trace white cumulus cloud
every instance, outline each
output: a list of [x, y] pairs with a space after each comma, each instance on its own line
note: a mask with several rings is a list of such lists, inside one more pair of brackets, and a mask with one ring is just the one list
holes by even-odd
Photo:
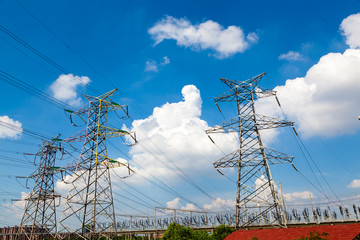
[[149, 59], [146, 63], [145, 67], [145, 71], [150, 72], [158, 72], [159, 68], [160, 67], [166, 65], [170, 63], [170, 59], [166, 56], [164, 58], [163, 56], [163, 61], [159, 63], [157, 61]]
[[193, 25], [190, 21], [185, 18], [178, 19], [171, 16], [167, 16], [155, 24], [155, 25], [147, 31], [155, 41], [156, 45], [166, 39], [176, 39], [177, 45], [181, 46], [190, 47], [195, 50], [201, 50], [210, 49], [214, 51], [217, 58], [226, 58], [240, 52], [241, 53], [248, 49], [252, 43], [256, 43], [259, 37], [254, 33], [250, 33], [246, 36], [241, 28], [237, 26], [229, 26], [225, 28], [218, 23], [210, 20], [197, 24]]
[[[223, 156], [219, 150], [209, 139], [204, 131], [209, 128], [208, 123], [200, 118], [201, 114], [202, 100], [200, 96], [200, 91], [193, 85], [188, 85], [182, 88], [183, 101], [173, 103], [167, 103], [160, 107], [156, 107], [148, 118], [133, 121], [132, 126], [130, 130], [136, 132], [138, 143], [130, 149], [130, 153], [131, 157], [130, 164], [138, 164], [136, 174], [129, 179], [135, 179], [141, 176], [146, 176], [150, 172], [158, 177], [166, 177], [170, 179], [178, 179], [179, 176], [177, 167], [188, 174], [194, 173], [206, 175], [214, 171], [212, 162]], [[236, 133], [229, 133], [227, 134], [220, 134], [212, 136], [217, 145], [225, 152], [230, 152], [237, 147], [237, 142]]]
[[172, 200], [167, 202], [166, 204], [167, 208], [175, 209], [188, 210], [198, 210], [198, 209], [195, 205], [191, 203], [187, 203], [185, 206], [181, 205], [180, 200], [179, 198], [176, 198]]
[[84, 76], [75, 76], [71, 74], [66, 75], [62, 74], [50, 85], [50, 89], [53, 95], [53, 97], [57, 99], [65, 102], [70, 105], [75, 106], [77, 106], [81, 104], [81, 99], [78, 95], [77, 91], [79, 86], [84, 86], [90, 83], [90, 79], [88, 77]]
[[[319, 135], [331, 137], [340, 134], [349, 134], [353, 133], [360, 128], [357, 118], [358, 112], [356, 110], [360, 101], [360, 81], [358, 76], [360, 75], [360, 50], [354, 49], [348, 49], [343, 54], [339, 53], [330, 53], [322, 57], [319, 62], [310, 68], [305, 76], [294, 79], [290, 79], [286, 81], [285, 85], [278, 86], [274, 89], [277, 93], [285, 113], [289, 116], [290, 120], [297, 122], [300, 131], [306, 136]], [[276, 105], [268, 99], [259, 99], [257, 104], [263, 112], [277, 113], [280, 118], [281, 116]]]
[[346, 187], [351, 188], [360, 188], [360, 179], [355, 179]]
[[167, 202], [166, 203], [167, 208], [178, 209], [180, 208], [180, 199], [178, 198], [176, 198], [172, 200]]
[[7, 116], [0, 116], [0, 138], [11, 138], [16, 139], [20, 137], [22, 133], [23, 129], [22, 128], [22, 123], [18, 121], [14, 120]]
[[360, 13], [358, 13], [349, 16], [343, 20], [340, 26], [342, 33], [346, 38], [346, 42], [350, 47], [351, 48], [359, 48], [360, 46]]
[[287, 193], [283, 194], [284, 200], [284, 201], [289, 202], [297, 201], [302, 200], [309, 200], [310, 198], [310, 194], [313, 198], [314, 196], [314, 194], [312, 192], [308, 191], [302, 191], [304, 192], [299, 192]]
[[[330, 137], [337, 135], [348, 134], [354, 134], [360, 127], [357, 118], [359, 111], [357, 111], [360, 100], [360, 49], [352, 49], [360, 46], [360, 13], [350, 16], [344, 19], [340, 27], [346, 37], [346, 41], [351, 48], [342, 53], [329, 53], [320, 58], [320, 60], [308, 70], [306, 76], [287, 80], [285, 85], [278, 86], [274, 89], [277, 93], [283, 108], [285, 112], [291, 120], [296, 122], [300, 130], [304, 136], [309, 136], [318, 135]], [[277, 106], [268, 99], [263, 98], [257, 102], [257, 106], [266, 114], [274, 113], [281, 116]]]
[[235, 209], [236, 202], [234, 200], [228, 199], [223, 199], [219, 197], [214, 200], [212, 200], [212, 202], [208, 204], [204, 204], [204, 205], [203, 209], [209, 211], [224, 211], [224, 208], [231, 209]]
[[304, 58], [299, 52], [289, 51], [289, 52], [282, 54], [279, 56], [279, 60], [298, 61], [300, 61], [304, 60]]

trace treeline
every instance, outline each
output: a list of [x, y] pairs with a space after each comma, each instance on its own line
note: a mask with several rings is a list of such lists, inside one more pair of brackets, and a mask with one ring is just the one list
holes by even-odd
[[[201, 231], [191, 229], [190, 227], [186, 227], [175, 223], [171, 223], [164, 234], [161, 239], [164, 240], [223, 240], [235, 230], [234, 228], [225, 225], [221, 225], [215, 228], [211, 234], [210, 234], [204, 230], [199, 230]], [[311, 232], [309, 237], [302, 237], [298, 239], [293, 240], [328, 240], [329, 234], [325, 233], [326, 232], [320, 233], [315, 231]], [[111, 239], [114, 240], [129, 240], [129, 236], [116, 236]], [[139, 236], [132, 236], [132, 240], [139, 240], [148, 239], [147, 237]], [[108, 240], [104, 237], [102, 237], [94, 240]], [[251, 240], [259, 240], [255, 235]], [[80, 239], [64, 239], [67, 240], [81, 240]], [[151, 240], [155, 240], [152, 237]], [[354, 239], [360, 239], [359, 237]]]
[[227, 236], [230, 234], [235, 231], [235, 229], [225, 225], [220, 225], [214, 229], [213, 233], [209, 235], [205, 230], [199, 230], [201, 231], [194, 230], [189, 227], [185, 227], [181, 225], [175, 223], [171, 223], [168, 227], [165, 233], [162, 238], [164, 240], [223, 240]]
[[[194, 230], [189, 227], [185, 227], [176, 223], [172, 223], [168, 226], [166, 231], [161, 239], [166, 240], [222, 240], [231, 233], [235, 231], [235, 229], [225, 225], [221, 225], [215, 228], [212, 234], [210, 234], [204, 230], [199, 230], [201, 231]], [[112, 240], [128, 240], [130, 236], [117, 236], [112, 238]], [[132, 236], [132, 240], [140, 240], [147, 239], [147, 237], [137, 236]], [[96, 240], [107, 240], [104, 236]], [[65, 239], [68, 240], [78, 240], [76, 239]], [[150, 239], [153, 240], [153, 238]]]

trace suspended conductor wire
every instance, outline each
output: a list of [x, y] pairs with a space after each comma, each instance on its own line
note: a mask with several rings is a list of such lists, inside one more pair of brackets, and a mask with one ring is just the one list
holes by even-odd
[[[69, 74], [69, 72], [59, 65], [41, 53], [32, 47], [24, 41], [8, 30], [2, 26], [0, 24], [0, 30], [2, 31], [15, 40], [24, 46], [43, 59], [66, 74]], [[183, 173], [181, 169], [177, 168], [181, 173], [181, 175], [185, 177], [187, 179], [185, 179], [188, 183], [193, 185], [194, 186], [200, 191], [213, 200], [215, 199], [212, 197], [206, 192], [190, 178]], [[74, 80], [80, 81], [78, 80], [74, 78]], [[84, 85], [82, 82], [80, 83], [83, 85]]]
[[[13, 163], [19, 163], [30, 166], [34, 166], [34, 164], [18, 158], [15, 158], [3, 155], [0, 155], [0, 159], [6, 161]], [[2, 164], [1, 162], [0, 164]]]
[[[200, 209], [203, 209], [195, 203], [185, 197], [172, 188], [155, 176], [145, 169], [142, 170], [161, 184], [161, 185], [154, 181], [144, 175], [142, 175], [143, 178], [150, 183], [160, 188], [164, 191], [169, 193], [186, 201], [193, 204]], [[117, 146], [110, 142], [110, 146], [111, 145], [117, 150], [123, 153], [124, 154]], [[136, 164], [134, 165], [140, 167], [141, 167], [141, 164], [139, 164], [133, 159], [132, 158], [132, 163]]]
[[17, 126], [3, 121], [0, 121], [0, 125], [12, 130], [17, 131], [15, 132], [23, 133], [29, 136], [42, 140], [51, 140], [52, 138], [46, 135], [33, 131], [23, 128]]
[[[68, 71], [64, 68], [43, 54], [37, 50], [17, 36], [4, 27], [0, 25], [0, 31], [1, 31], [19, 43], [50, 64], [61, 71], [66, 74], [69, 74], [69, 71]], [[185, 179], [188, 183], [193, 185], [194, 186], [200, 191], [209, 197], [213, 200], [215, 199], [212, 197], [206, 192], [198, 185], [194, 182], [180, 170], [178, 169], [181, 173], [186, 179]], [[31, 15], [41, 24], [47, 29], [54, 35], [55, 35], [58, 40], [60, 40], [58, 36], [47, 27], [38, 20], [40, 19], [37, 18], [28, 10], [20, 3], [17, 1], [22, 8], [23, 8]], [[75, 78], [74, 79], [74, 80], [85, 86], [82, 82]], [[67, 43], [66, 45], [64, 41], [60, 41], [67, 47]], [[92, 89], [89, 87], [92, 91], [97, 92], [96, 90]], [[77, 53], [76, 56], [80, 57]], [[89, 65], [86, 61], [87, 65]]]
[[51, 34], [61, 43], [73, 54], [84, 63], [98, 75], [103, 79], [109, 83], [113, 88], [116, 88], [112, 82], [110, 81], [102, 74], [92, 65], [87, 61], [80, 55], [71, 47], [57, 34], [49, 27], [34, 14], [27, 8], [18, 0], [15, 0], [20, 7], [22, 8], [31, 16], [43, 27]]
[[[133, 199], [126, 197], [125, 196], [120, 194], [116, 192], [114, 192], [115, 194], [116, 195], [123, 198], [128, 200], [132, 202], [130, 203], [135, 203], [146, 208], [153, 209], [153, 207], [144, 203], [139, 202]], [[129, 193], [128, 191], [127, 193]]]
[[[325, 194], [325, 192], [313, 169], [310, 164], [306, 155], [303, 149], [299, 143], [299, 139], [301, 142], [301, 140], [298, 135], [294, 127], [292, 127], [292, 133], [295, 138], [296, 142], [296, 143], [301, 151], [306, 161], [306, 162], [310, 169], [315, 179], [319, 186], [322, 191], [320, 191], [321, 194]], [[276, 101], [280, 109], [285, 120], [288, 121], [287, 117], [284, 112], [279, 100], [276, 95], [275, 97]], [[293, 163], [292, 165], [295, 169], [298, 173], [298, 171]]]
[[[69, 74], [70, 72], [37, 50], [20, 38], [1, 25], [0, 26], [0, 31], [1, 31], [19, 43], [50, 64], [61, 71], [66, 74]], [[213, 200], [215, 199], [212, 197], [207, 193], [199, 186], [188, 177], [184, 175], [184, 173], [180, 170], [183, 176], [187, 179], [186, 181], [190, 184], [194, 185], [197, 189], [209, 197]], [[50, 30], [50, 29], [40, 22], [38, 18], [37, 18], [20, 3], [17, 1], [22, 8], [23, 8], [30, 14], [37, 19], [37, 21], [43, 25], [46, 29]], [[81, 85], [85, 86], [85, 84], [73, 77], [74, 80], [80, 82]], [[58, 36], [51, 31], [53, 35], [55, 35], [58, 40], [60, 40]], [[89, 87], [89, 89], [97, 93], [99, 92]], [[69, 47], [64, 43], [66, 42], [61, 41], [65, 46]], [[80, 57], [77, 53], [76, 56]], [[86, 61], [85, 62], [89, 65]], [[74, 50], [73, 53], [75, 53]]]
[[43, 69], [53, 75], [56, 75], [56, 73], [52, 71], [48, 68], [42, 64], [38, 61], [33, 58], [19, 48], [14, 44], [12, 43], [7, 39], [2, 36], [0, 36], [1, 39], [15, 49], [20, 53], [31, 60], [33, 62], [38, 65]]
[[128, 204], [126, 204], [126, 203], [115, 198], [114, 199], [114, 200], [128, 207], [129, 208], [134, 210], [144, 215], [149, 216], [150, 216], [149, 214], [138, 209], [133, 207]]
[[29, 44], [7, 29], [4, 26], [0, 25], [0, 31], [4, 33], [17, 42], [26, 48], [45, 61], [63, 73], [70, 76], [74, 81], [78, 82], [81, 85], [87, 88], [93, 92], [100, 95], [99, 91], [89, 86], [77, 78], [71, 75], [70, 74], [70, 72], [45, 55], [40, 52], [34, 48]]
[[[160, 157], [158, 157], [155, 155], [148, 149], [143, 144], [139, 143], [137, 144], [139, 144], [149, 153], [156, 159], [157, 159], [164, 165], [173, 172], [178, 175], [182, 178], [190, 185], [194, 187], [209, 198], [214, 201], [216, 200], [214, 197], [209, 194], [204, 190], [190, 178], [184, 173], [182, 169], [181, 169], [177, 166], [174, 163], [170, 162], [180, 173], [180, 174], [175, 170], [169, 166], [166, 162], [162, 161]], [[203, 209], [202, 208], [196, 205], [194, 206], [196, 206], [201, 209]], [[162, 152], [161, 149], [157, 149], [161, 152]], [[163, 153], [163, 154], [167, 155], [164, 153]]]
[[[15, 40], [22, 45], [27, 48], [40, 57], [49, 63], [65, 73], [68, 74], [69, 72], [67, 71], [62, 67], [41, 53], [37, 50], [32, 47], [27, 43], [8, 30], [2, 26], [0, 24], [0, 30]], [[33, 14], [23, 5], [18, 1], [16, 2], [26, 11], [32, 16], [44, 27], [50, 32], [61, 42], [68, 48], [70, 49], [68, 45], [62, 40], [49, 28], [44, 24]], [[89, 66], [94, 70], [95, 70], [92, 66], [72, 50], [72, 52], [82, 60]]]
[[59, 100], [40, 90], [21, 80], [1, 70], [0, 71], [0, 80], [1, 80], [28, 93], [52, 104], [62, 109], [64, 108], [73, 109], [73, 107]]
[[[323, 175], [313, 158], [312, 156], [301, 139], [298, 135], [295, 129], [295, 128], [292, 129], [294, 130], [293, 134], [295, 138], [296, 139], [300, 149], [304, 156], [309, 166], [311, 165], [308, 162], [306, 155], [300, 146], [302, 146], [305, 150], [307, 154], [321, 176], [324, 181], [329, 188], [332, 193], [341, 204], [343, 205], [338, 197], [326, 179]], [[277, 100], [278, 104], [285, 119], [286, 121], [287, 119], [287, 118], [282, 108], [278, 99]], [[321, 189], [323, 190], [320, 183], [315, 174], [312, 168], [310, 167]], [[326, 197], [328, 198], [325, 192], [321, 193]], [[300, 142], [300, 145], [299, 145], [298, 141]], [[301, 175], [305, 176], [302, 174], [301, 174]], [[300, 173], [299, 170], [298, 172]], [[318, 187], [317, 189], [319, 190]]]
[[41, 147], [41, 144], [37, 144], [32, 142], [21, 141], [17, 140], [5, 139], [0, 139], [1, 142], [13, 143], [17, 144], [26, 145], [38, 147]]
[[[152, 198], [140, 191], [135, 188], [131, 187], [130, 189], [145, 197], [145, 198], [150, 200], [159, 205], [160, 206], [164, 206], [161, 203]], [[123, 181], [120, 183], [129, 187], [129, 184], [126, 183], [126, 181]], [[116, 176], [120, 179], [122, 178], [117, 174], [115, 170], [113, 171]], [[134, 196], [136, 196], [132, 194], [128, 192], [130, 194]]]
[[[165, 166], [175, 174], [178, 175], [190, 185], [194, 187], [202, 193], [208, 197], [213, 201], [217, 200], [216, 199], [204, 190], [196, 183], [189, 177], [188, 177], [186, 173], [175, 164], [171, 162], [170, 162], [178, 171], [168, 165], [168, 164], [161, 160], [161, 158], [156, 156], [155, 154], [142, 144], [140, 143], [136, 143], [139, 144], [140, 144], [144, 150], [150, 154], [156, 159], [157, 159]], [[162, 152], [166, 157], [166, 155], [153, 141], [154, 146], [156, 146], [158, 151]], [[196, 206], [201, 209], [203, 209], [197, 205], [193, 203]], [[121, 151], [125, 156], [126, 154]]]
[[315, 166], [317, 170], [320, 174], [323, 179], [328, 187], [329, 187], [330, 190], [337, 200], [341, 202], [337, 195], [334, 191], [333, 189], [324, 176], [318, 167], [308, 150], [300, 138], [299, 137], [300, 142], [304, 148], [306, 152]]
[[[170, 170], [181, 177], [183, 179], [190, 185], [194, 187], [202, 193], [214, 201], [215, 199], [214, 197], [209, 194], [204, 190], [196, 183], [189, 177], [185, 174], [183, 170], [181, 169], [175, 164], [171, 162], [170, 162], [176, 169], [176, 170], [171, 167], [159, 157], [158, 157], [149, 150], [146, 146], [141, 143], [137, 143], [140, 145], [141, 145], [144, 150], [150, 154], [156, 159], [157, 159], [165, 166]], [[157, 150], [161, 152], [166, 156], [166, 154], [155, 144], [154, 144], [157, 148]], [[201, 209], [198, 205], [197, 207], [198, 207]], [[177, 169], [178, 171], [178, 172], [176, 171]]]
[[[307, 164], [309, 167], [320, 188], [321, 189], [323, 194], [325, 193], [324, 188], [323, 190], [322, 186], [315, 173], [309, 162], [307, 157], [302, 147], [299, 142], [299, 139], [295, 136], [295, 140], [305, 159]], [[293, 131], [292, 132], [294, 135], [298, 135], [293, 132]]]
[[[187, 198], [181, 194], [177, 192], [177, 191], [170, 187], [165, 183], [158, 178], [156, 177], [152, 174], [144, 169], [142, 170], [161, 184], [160, 186], [158, 183], [143, 175], [142, 176], [145, 180], [154, 185], [158, 187], [164, 191], [169, 193], [170, 194], [180, 198], [188, 202], [188, 203], [192, 203], [195, 206], [200, 209], [202, 209], [202, 208], [192, 201]], [[141, 166], [134, 160], [131, 161], [134, 163], [139, 167]]]
[[218, 149], [225, 157], [226, 155], [226, 154], [216, 143], [211, 137], [211, 136], [207, 134], [207, 135], [210, 140]]
[[[150, 154], [156, 159], [157, 159], [165, 166], [175, 174], [178, 175], [190, 185], [194, 187], [206, 196], [210, 198], [213, 201], [216, 199], [204, 190], [196, 183], [189, 177], [188, 177], [186, 173], [175, 164], [171, 162], [170, 162], [176, 169], [176, 170], [168, 165], [168, 164], [161, 160], [161, 158], [152, 153], [147, 147], [140, 143], [137, 143], [141, 145], [144, 150]], [[154, 142], [154, 144], [157, 148], [157, 150], [161, 152], [166, 156], [166, 155]], [[198, 207], [201, 209], [198, 205], [197, 207]]]

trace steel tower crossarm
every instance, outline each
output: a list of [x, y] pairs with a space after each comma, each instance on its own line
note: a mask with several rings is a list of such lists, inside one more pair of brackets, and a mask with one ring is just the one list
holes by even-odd
[[[113, 200], [112, 187], [110, 176], [110, 168], [126, 166], [131, 171], [130, 166], [116, 161], [108, 157], [107, 152], [106, 140], [115, 137], [130, 136], [134, 138], [129, 132], [108, 126], [107, 119], [108, 113], [113, 111], [122, 110], [125, 116], [128, 116], [127, 107], [122, 106], [113, 102], [112, 99], [117, 89], [111, 91], [98, 97], [85, 96], [89, 102], [87, 108], [83, 108], [78, 111], [71, 112], [71, 115], [77, 115], [87, 123], [86, 129], [72, 137], [64, 140], [69, 142], [82, 140], [84, 141], [81, 153], [76, 164], [72, 163], [69, 169], [73, 169], [71, 178], [70, 188], [59, 224], [59, 233], [66, 237], [72, 234], [75, 234], [82, 239], [94, 239], [100, 237], [112, 237], [116, 232], [116, 225]], [[102, 223], [109, 223], [107, 226]]]
[[[226, 92], [215, 99], [215, 103], [226, 102], [235, 102], [237, 110], [237, 116], [223, 123], [206, 130], [206, 134], [237, 133], [239, 144], [239, 148], [213, 163], [215, 168], [237, 168], [237, 187], [235, 213], [237, 228], [245, 227], [250, 225], [262, 218], [266, 219], [267, 223], [283, 227], [286, 226], [286, 218], [284, 210], [279, 200], [275, 184], [274, 184], [269, 165], [287, 162], [292, 162], [293, 157], [277, 151], [264, 147], [261, 137], [260, 131], [262, 130], [289, 126], [293, 126], [294, 123], [255, 113], [255, 100], [265, 97], [276, 96], [276, 92], [259, 86], [258, 85], [265, 73], [259, 75], [244, 81], [231, 80], [222, 78], [220, 80], [227, 85], [230, 89]], [[252, 212], [247, 209], [257, 208], [258, 205], [263, 210]]]
[[35, 182], [33, 189], [24, 200], [25, 202], [25, 210], [20, 225], [20, 230], [17, 236], [19, 238], [24, 235], [25, 235], [28, 240], [38, 239], [39, 235], [43, 238], [50, 238], [55, 237], [57, 225], [56, 210], [56, 206], [60, 203], [55, 203], [61, 196], [54, 191], [54, 175], [58, 174], [62, 170], [56, 167], [55, 164], [57, 158], [57, 154], [59, 153], [63, 154], [63, 149], [60, 142], [57, 140], [59, 136], [49, 141], [44, 140], [41, 148], [35, 155], [35, 159], [39, 159], [38, 163], [38, 167], [27, 179], [33, 179]]

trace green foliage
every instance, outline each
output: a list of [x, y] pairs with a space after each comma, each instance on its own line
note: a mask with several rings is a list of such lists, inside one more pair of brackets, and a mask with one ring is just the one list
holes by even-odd
[[310, 232], [310, 237], [305, 237], [303, 236], [299, 239], [293, 239], [296, 240], [328, 240], [327, 236], [330, 234], [324, 232], [320, 234], [321, 233], [319, 233], [315, 230], [312, 232]]
[[180, 225], [175, 223], [171, 223], [168, 227], [166, 232], [165, 233], [162, 238], [164, 240], [222, 240], [227, 236], [233, 232], [235, 231], [235, 229], [228, 226], [222, 225], [219, 226], [215, 228], [213, 234], [209, 235], [206, 231], [202, 230], [203, 231], [196, 231], [191, 229], [191, 228]]
[[200, 237], [200, 234], [188, 227], [185, 227], [181, 225], [175, 223], [171, 223], [168, 227], [164, 235], [163, 235], [162, 239], [167, 240], [188, 240], [186, 239], [193, 240], [202, 240], [205, 238], [197, 238]]
[[[215, 228], [212, 235], [210, 235], [204, 230], [199, 231], [193, 230], [189, 227], [185, 227], [181, 225], [175, 223], [171, 223], [168, 227], [162, 238], [164, 240], [222, 240], [230, 234], [235, 231], [235, 229], [225, 225], [221, 225]], [[114, 239], [112, 240], [123, 240], [128, 239], [128, 236], [116, 236], [112, 238]], [[133, 240], [139, 240], [143, 238], [138, 236], [133, 236]], [[257, 240], [256, 236], [251, 240]], [[102, 240], [102, 238], [98, 239], [96, 240]]]
[[210, 239], [213, 240], [221, 240], [226, 239], [224, 238], [230, 234], [235, 231], [235, 229], [225, 225], [219, 225], [219, 226], [215, 228], [213, 234], [212, 234]]

